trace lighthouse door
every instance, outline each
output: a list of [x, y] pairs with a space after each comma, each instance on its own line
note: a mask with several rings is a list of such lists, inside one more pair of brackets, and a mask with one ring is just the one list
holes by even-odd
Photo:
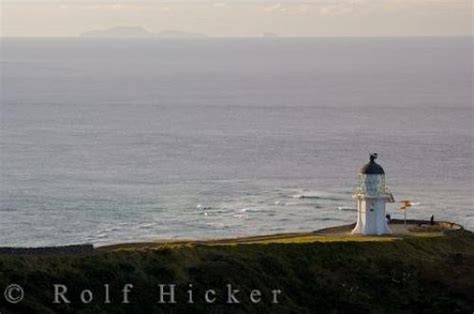
[[376, 210], [375, 204], [376, 205], [374, 201], [370, 201], [368, 202], [367, 203], [368, 206], [367, 211], [367, 233], [372, 234], [377, 232], [376, 223], [377, 220], [376, 219], [377, 215]]

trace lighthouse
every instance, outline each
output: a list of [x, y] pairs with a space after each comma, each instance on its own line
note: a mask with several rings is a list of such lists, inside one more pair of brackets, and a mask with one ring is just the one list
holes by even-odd
[[353, 193], [353, 198], [357, 203], [358, 216], [356, 225], [351, 234], [375, 235], [390, 234], [392, 233], [386, 221], [385, 204], [388, 202], [394, 202], [393, 196], [385, 185], [385, 173], [383, 168], [375, 162], [378, 154], [375, 153], [370, 155], [370, 161], [362, 167], [359, 173], [359, 182]]

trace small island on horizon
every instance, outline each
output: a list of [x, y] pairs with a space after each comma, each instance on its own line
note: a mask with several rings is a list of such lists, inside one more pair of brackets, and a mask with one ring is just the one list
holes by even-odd
[[185, 39], [189, 39], [208, 38], [208, 36], [204, 34], [200, 33], [179, 31], [175, 30], [164, 30], [160, 32], [156, 33], [150, 31], [140, 26], [118, 26], [99, 30], [92, 30], [81, 33], [78, 37], [85, 38], [158, 38], [165, 39], [170, 38]]

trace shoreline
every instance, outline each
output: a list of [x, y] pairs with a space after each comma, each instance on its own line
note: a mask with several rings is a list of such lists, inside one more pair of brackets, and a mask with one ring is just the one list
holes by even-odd
[[[204, 245], [193, 243], [165, 246], [94, 249], [91, 254], [77, 255], [0, 255], [0, 287], [6, 290], [6, 302], [0, 301], [0, 311], [7, 313], [74, 313], [82, 312], [139, 313], [315, 313], [469, 313], [474, 307], [473, 293], [474, 289], [474, 233], [459, 229], [444, 232], [444, 236], [437, 233], [414, 236], [396, 235], [401, 240], [392, 240], [393, 236], [380, 236], [378, 241], [353, 241], [356, 236], [350, 241], [334, 235], [341, 231], [333, 230], [323, 235], [312, 233], [306, 237], [273, 236], [270, 242], [254, 238], [249, 242], [220, 245], [212, 244]], [[228, 305], [228, 289], [241, 292], [234, 294], [241, 303]], [[256, 304], [249, 298], [255, 290], [261, 292], [262, 302]], [[205, 298], [207, 291], [215, 291], [215, 304], [210, 304]], [[159, 302], [164, 295], [166, 301], [170, 301], [170, 294], [164, 294], [162, 287], [169, 293], [174, 288], [175, 302]], [[271, 291], [282, 291], [277, 303], [271, 303]], [[23, 302], [9, 303], [8, 298], [19, 296], [18, 291], [22, 291]], [[307, 237], [330, 238], [330, 242], [318, 241]], [[193, 293], [193, 303], [188, 303], [189, 291]]]
[[[140, 246], [97, 248], [81, 254], [58, 254], [62, 248], [56, 248], [55, 254], [39, 254], [38, 249], [22, 255], [0, 255], [0, 287], [6, 290], [6, 302], [0, 301], [0, 311], [7, 313], [76, 313], [80, 312], [141, 313], [268, 313], [354, 313], [469, 313], [474, 307], [472, 296], [474, 289], [474, 234], [461, 228], [438, 232], [367, 237], [345, 235], [351, 225], [322, 230], [317, 233], [267, 236], [263, 239], [255, 237], [216, 243], [189, 242], [171, 245], [162, 243], [144, 243]], [[228, 305], [228, 289], [241, 292], [234, 295], [241, 303]], [[258, 290], [263, 299], [257, 305], [248, 297]], [[23, 302], [9, 303], [7, 298], [18, 296], [18, 291], [22, 291]], [[210, 304], [205, 297], [209, 291], [215, 291], [216, 303]], [[277, 303], [272, 303], [271, 291], [281, 291]], [[169, 302], [171, 288], [173, 289], [177, 302]], [[189, 291], [194, 294], [193, 303], [188, 303]], [[166, 302], [159, 302], [164, 295]], [[402, 226], [396, 222], [392, 227]]]
[[[96, 246], [92, 244], [74, 244], [62, 246], [28, 247], [0, 247], [0, 256], [5, 255], [44, 255], [48, 256], [75, 255], [81, 256], [88, 255], [92, 255], [119, 250], [149, 250], [203, 245], [208, 246], [218, 246], [280, 243], [291, 244], [319, 242], [362, 242], [391, 241], [420, 236], [443, 236], [446, 231], [458, 231], [467, 230], [461, 225], [456, 223], [445, 221], [436, 221], [434, 225], [430, 225], [430, 222], [426, 220], [412, 220], [407, 220], [407, 232], [398, 232], [394, 230], [393, 234], [381, 235], [353, 235], [349, 233], [354, 227], [356, 223], [319, 229], [311, 232], [294, 232], [251, 236], [232, 238], [225, 238], [204, 240], [182, 239], [178, 240], [164, 239], [154, 241], [142, 242], [119, 243], [100, 246]], [[404, 221], [399, 219], [393, 219], [389, 226], [404, 226]], [[427, 230], [416, 230], [418, 227]]]

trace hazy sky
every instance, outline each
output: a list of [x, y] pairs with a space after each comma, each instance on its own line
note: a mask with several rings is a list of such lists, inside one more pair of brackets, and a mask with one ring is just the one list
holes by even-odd
[[104, 0], [100, 1], [84, 0], [0, 0], [1, 10], [1, 36], [76, 36], [85, 31], [120, 26], [141, 26], [151, 31], [173, 30], [199, 32], [212, 36], [234, 37], [260, 36], [265, 32], [272, 32], [282, 36], [456, 36], [472, 35], [473, 0], [281, 0], [263, 0], [259, 1], [243, 0], [218, 0], [214, 1], [202, 0]]

